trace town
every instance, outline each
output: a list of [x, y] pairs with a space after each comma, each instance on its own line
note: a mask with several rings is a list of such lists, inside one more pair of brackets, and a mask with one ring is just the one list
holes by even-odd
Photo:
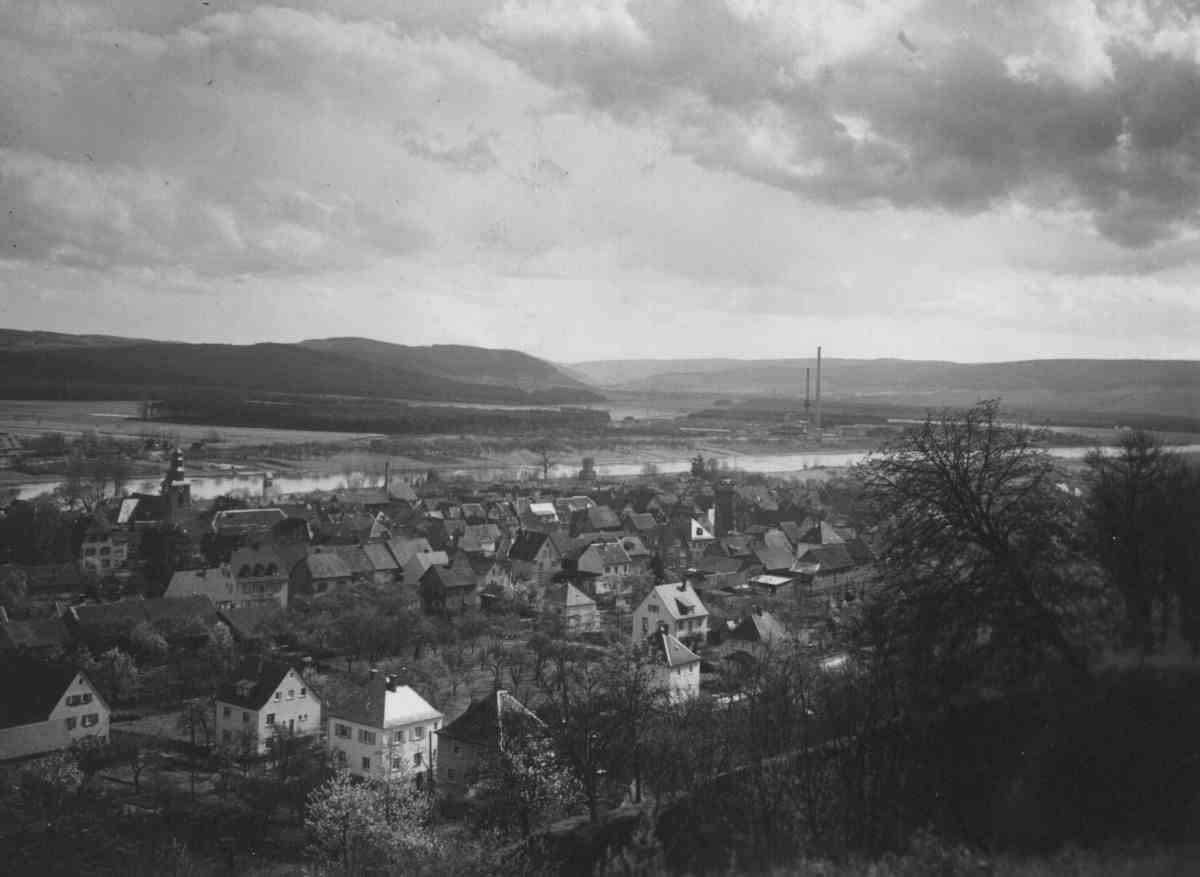
[[[205, 502], [194, 499], [182, 450], [164, 448], [158, 492], [47, 496], [11, 502], [0, 521], [0, 633], [5, 699], [0, 721], [0, 766], [15, 783], [14, 820], [27, 833], [102, 812], [107, 843], [170, 874], [210, 859], [242, 872], [250, 860], [335, 864], [344, 873], [367, 873], [406, 857], [435, 873], [534, 867], [607, 871], [615, 858], [647, 855], [659, 867], [703, 869], [706, 855], [729, 855], [722, 842], [676, 847], [680, 819], [697, 818], [698, 802], [723, 787], [755, 825], [797, 789], [727, 789], [765, 768], [878, 735], [884, 704], [879, 673], [894, 683], [906, 650], [888, 653], [909, 618], [872, 640], [904, 564], [927, 565], [904, 554], [929, 535], [892, 533], [862, 507], [883, 462], [905, 467], [916, 449], [933, 459], [938, 448], [911, 445], [830, 480], [726, 472], [699, 454], [686, 474], [600, 479], [588, 458], [573, 477], [493, 483], [385, 474], [380, 484], [304, 496], [224, 496]], [[1063, 520], [1100, 501], [1106, 457], [1090, 459], [1091, 480], [1041, 459], [1019, 430], [996, 426], [993, 402], [958, 416], [1017, 442], [991, 458], [963, 457], [998, 496], [1045, 478], [1043, 502], [1074, 505]], [[1120, 635], [1149, 655], [1197, 632], [1187, 586], [1129, 614]], [[953, 693], [984, 710], [1006, 683], [996, 669], [980, 668]], [[991, 648], [1014, 609], [1004, 605], [996, 618], [977, 616], [968, 660]], [[1124, 439], [1125, 459], [1164, 465], [1170, 453], [1139, 432]], [[741, 856], [778, 855], [778, 837], [738, 847]], [[1024, 627], [1016, 634], [1027, 661], [1042, 648]], [[805, 794], [818, 796], [820, 769], [803, 767]], [[938, 440], [931, 420], [899, 441]], [[652, 824], [659, 844], [640, 851], [634, 838]], [[810, 812], [803, 833], [811, 839], [830, 829]], [[921, 709], [927, 695], [910, 689], [898, 703]], [[907, 512], [891, 507], [885, 520], [894, 528]], [[987, 468], [1008, 454], [1010, 466], [998, 475]], [[953, 638], [930, 656], [964, 647]], [[903, 489], [892, 480], [876, 502]], [[947, 612], [963, 595], [944, 593]]]

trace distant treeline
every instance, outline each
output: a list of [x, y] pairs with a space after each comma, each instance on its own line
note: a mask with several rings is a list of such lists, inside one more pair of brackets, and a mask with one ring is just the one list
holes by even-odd
[[195, 393], [191, 394], [176, 393], [163, 399], [159, 409], [159, 418], [173, 422], [231, 427], [245, 427], [348, 432], [372, 432], [390, 434], [475, 433], [507, 433], [553, 429], [595, 429], [608, 425], [610, 418], [606, 411], [575, 408], [556, 410], [522, 409], [491, 409], [410, 405], [387, 400], [345, 399], [322, 397], [279, 397], [249, 399], [226, 394]]

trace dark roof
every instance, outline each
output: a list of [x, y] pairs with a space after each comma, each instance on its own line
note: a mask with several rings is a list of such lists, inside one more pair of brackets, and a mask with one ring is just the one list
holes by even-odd
[[314, 579], [325, 579], [348, 578], [353, 574], [343, 558], [336, 553], [328, 551], [310, 554], [301, 561], [301, 565], [306, 565], [310, 576]]
[[66, 663], [49, 663], [21, 657], [10, 657], [0, 664], [0, 690], [4, 693], [0, 700], [0, 728], [8, 728], [46, 721], [57, 704], [80, 671]]
[[374, 571], [390, 571], [398, 569], [398, 565], [393, 555], [386, 544], [380, 543], [371, 543], [361, 547]]
[[595, 606], [595, 601], [567, 581], [556, 585], [549, 586], [545, 591], [544, 603], [548, 605], [561, 606], [565, 608]]
[[272, 695], [293, 668], [288, 664], [253, 656], [242, 661], [218, 691], [217, 700], [249, 710], [259, 710], [270, 700]]
[[633, 528], [640, 532], [650, 531], [658, 527], [658, 522], [651, 513], [635, 513], [628, 516], [627, 520], [632, 524]]
[[730, 638], [746, 641], [763, 642], [780, 642], [788, 638], [787, 630], [777, 618], [769, 612], [762, 610], [751, 610], [736, 626], [729, 634]]
[[773, 548], [766, 547], [755, 549], [755, 557], [765, 570], [790, 570], [795, 560], [791, 553], [780, 548]]
[[267, 509], [234, 509], [217, 512], [213, 517], [212, 526], [213, 530], [218, 532], [226, 530], [236, 532], [252, 530], [268, 530], [287, 518], [287, 514], [283, 510], [276, 508]]
[[365, 684], [333, 689], [333, 702], [328, 705], [326, 714], [375, 728], [385, 728], [385, 709], [389, 688], [400, 705], [398, 710], [403, 717], [400, 723], [439, 718], [441, 714], [410, 687], [398, 684], [394, 677], [378, 676]]
[[78, 605], [72, 609], [81, 626], [103, 625], [113, 623], [138, 624], [144, 621], [153, 622], [168, 619], [180, 619], [188, 621], [199, 621], [209, 625], [217, 619], [211, 598], [202, 595], [192, 596], [126, 600], [112, 603]]
[[[229, 565], [234, 575], [238, 577], [286, 577], [289, 571], [277, 550], [272, 546], [241, 547], [232, 552]], [[273, 565], [275, 571], [271, 571]]]
[[854, 538], [846, 541], [844, 546], [853, 561], [859, 565], [867, 564], [873, 562], [874, 558], [874, 553], [868, 545], [862, 539]]
[[593, 507], [586, 510], [590, 528], [597, 530], [605, 530], [620, 529], [621, 525], [620, 519], [614, 511], [608, 506], [603, 505]]
[[71, 641], [70, 632], [61, 618], [46, 618], [46, 619], [12, 620], [4, 624], [0, 624], [0, 651], [8, 651], [20, 649], [35, 649], [66, 645]]
[[366, 575], [372, 575], [375, 571], [375, 567], [362, 546], [352, 545], [335, 545], [327, 547], [326, 551], [331, 551], [341, 558], [353, 574]]
[[440, 736], [475, 745], [502, 746], [504, 737], [518, 734], [532, 727], [541, 730], [544, 726], [540, 719], [506, 691], [499, 690], [494, 693], [471, 703], [462, 715], [436, 732]]
[[249, 639], [257, 636], [260, 626], [271, 619], [282, 615], [282, 609], [272, 601], [240, 607], [218, 610], [218, 617], [229, 626], [234, 635], [243, 639]]
[[820, 573], [828, 573], [853, 568], [856, 564], [850, 552], [844, 544], [827, 544], [811, 548], [803, 554], [801, 559], [806, 561], [820, 564]]
[[530, 562], [534, 560], [549, 536], [544, 532], [523, 529], [518, 531], [508, 552], [508, 557], [514, 560]]
[[652, 659], [658, 663], [663, 663], [670, 668], [700, 661], [699, 657], [672, 635], [659, 629], [646, 638]]

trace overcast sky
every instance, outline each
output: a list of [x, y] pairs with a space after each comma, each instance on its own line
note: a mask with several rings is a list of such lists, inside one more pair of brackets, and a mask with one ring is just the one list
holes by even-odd
[[275, 6], [220, 0], [0, 1], [0, 326], [242, 343], [354, 334], [410, 344], [460, 343], [517, 348], [561, 361], [619, 357], [806, 356], [820, 343], [828, 355], [998, 360], [1048, 356], [1200, 357], [1200, 23], [1171, 2], [822, 0], [315, 0]]

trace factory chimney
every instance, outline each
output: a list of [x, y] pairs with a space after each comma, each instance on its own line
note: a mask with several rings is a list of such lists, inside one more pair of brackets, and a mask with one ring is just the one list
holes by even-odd
[[806, 417], [807, 417], [811, 407], [811, 368], [806, 367], [806, 389], [804, 406]]
[[816, 410], [815, 414], [816, 436], [818, 442], [822, 442], [821, 377], [821, 364], [822, 348], [818, 345], [817, 358], [816, 387]]

